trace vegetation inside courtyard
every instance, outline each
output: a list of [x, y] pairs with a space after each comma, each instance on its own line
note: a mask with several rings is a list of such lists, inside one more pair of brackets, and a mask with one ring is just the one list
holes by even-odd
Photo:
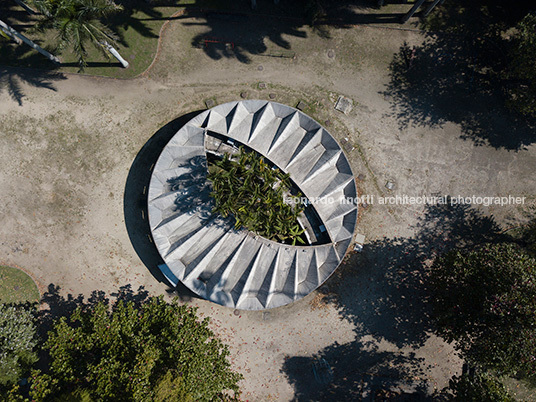
[[[238, 382], [243, 377], [230, 369], [229, 348], [219, 340], [208, 326], [209, 319], [199, 320], [195, 308], [179, 304], [176, 300], [168, 304], [161, 298], [151, 297], [144, 300], [120, 300], [110, 306], [106, 300], [79, 304], [74, 312], [51, 322], [52, 329], [43, 340], [37, 336], [38, 328], [42, 334], [48, 329], [47, 316], [27, 307], [0, 305], [0, 400], [22, 400], [45, 401], [69, 400], [90, 401], [106, 400], [121, 401], [188, 401], [239, 400]], [[42, 360], [37, 363], [39, 349], [46, 353], [39, 354]]]
[[[274, 169], [265, 161], [263, 157], [254, 152], [246, 152], [242, 147], [239, 154], [235, 157], [231, 157], [227, 154], [220, 160], [216, 160], [209, 168], [209, 179], [212, 183], [213, 190], [211, 194], [215, 203], [214, 213], [220, 214], [224, 217], [232, 216], [236, 219], [235, 226], [236, 230], [242, 227], [271, 240], [295, 244], [305, 244], [303, 237], [303, 230], [300, 226], [297, 219], [299, 214], [303, 211], [303, 207], [300, 203], [292, 204], [285, 202], [285, 198], [292, 198], [290, 177], [276, 168]], [[300, 193], [295, 195], [297, 197], [301, 197]]]

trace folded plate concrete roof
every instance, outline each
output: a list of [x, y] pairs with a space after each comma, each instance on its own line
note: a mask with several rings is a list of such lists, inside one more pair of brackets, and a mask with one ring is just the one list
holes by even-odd
[[[200, 296], [219, 304], [239, 309], [256, 310], [278, 307], [300, 299], [319, 287], [337, 268], [351, 243], [357, 219], [356, 188], [350, 165], [335, 139], [315, 121], [300, 111], [285, 105], [261, 100], [244, 100], [219, 105], [198, 115], [180, 129], [165, 147], [154, 168], [148, 193], [148, 213], [153, 239], [166, 265], [161, 267], [163, 273], [174, 286], [180, 281]], [[232, 218], [225, 219], [211, 214], [213, 202], [210, 196], [211, 187], [207, 179], [207, 162], [204, 144], [207, 131], [218, 133], [252, 148], [288, 174], [305, 196], [312, 200], [322, 197], [325, 202], [312, 203], [329, 235], [332, 243], [312, 246], [292, 246], [271, 241], [244, 230], [234, 230]]]

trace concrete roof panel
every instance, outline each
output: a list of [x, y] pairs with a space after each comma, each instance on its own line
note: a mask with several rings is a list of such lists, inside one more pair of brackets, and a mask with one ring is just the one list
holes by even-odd
[[[155, 166], [148, 191], [148, 206], [149, 220], [155, 244], [166, 264], [160, 268], [170, 283], [176, 285], [179, 280], [200, 296], [220, 304], [235, 308], [256, 310], [277, 307], [302, 298], [322, 284], [337, 267], [351, 243], [357, 216], [357, 205], [342, 203], [345, 197], [355, 197], [357, 193], [349, 163], [334, 138], [318, 123], [303, 113], [286, 105], [260, 100], [243, 100], [217, 106], [198, 115], [180, 129], [164, 149]], [[206, 182], [207, 168], [205, 149], [206, 130], [216, 132], [253, 149], [288, 173], [304, 195], [311, 199], [317, 196], [331, 196], [335, 201], [334, 205], [314, 205], [333, 243], [311, 246], [293, 246], [274, 242], [241, 230], [235, 230], [232, 217], [225, 219], [211, 215], [213, 202], [210, 196], [211, 186]]]

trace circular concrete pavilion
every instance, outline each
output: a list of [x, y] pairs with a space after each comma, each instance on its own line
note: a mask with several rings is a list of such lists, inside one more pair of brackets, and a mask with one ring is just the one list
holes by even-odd
[[[257, 310], [279, 307], [304, 297], [321, 285], [336, 269], [345, 255], [352, 241], [357, 218], [356, 189], [354, 178], [348, 161], [334, 138], [318, 123], [297, 109], [273, 102], [258, 100], [244, 100], [219, 105], [196, 116], [178, 131], [164, 149], [153, 170], [148, 195], [148, 211], [150, 227], [155, 244], [165, 263], [159, 267], [173, 287], [180, 281], [201, 297], [222, 305], [238, 309]], [[234, 219], [212, 215], [213, 202], [210, 196], [211, 186], [207, 179], [207, 152], [218, 155], [235, 150], [241, 145], [258, 152], [278, 168], [289, 174], [294, 183], [311, 202], [308, 208], [317, 221], [317, 226], [309, 225], [311, 246], [293, 246], [268, 240], [245, 230], [234, 230]], [[326, 240], [320, 244], [315, 241], [315, 233]]]

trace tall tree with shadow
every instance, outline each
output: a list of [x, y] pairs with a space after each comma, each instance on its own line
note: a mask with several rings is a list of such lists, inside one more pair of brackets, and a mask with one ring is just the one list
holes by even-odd
[[[466, 2], [459, 0], [454, 0], [445, 3], [424, 22], [423, 27], [429, 31], [423, 44], [411, 47], [405, 44], [395, 56], [391, 65], [391, 79], [384, 96], [392, 101], [392, 112], [403, 128], [413, 125], [419, 126], [438, 127], [447, 122], [454, 122], [461, 126], [463, 138], [472, 140], [478, 145], [488, 145], [498, 148], [517, 150], [536, 141], [535, 129], [536, 121], [530, 107], [531, 101], [536, 95], [527, 84], [529, 77], [536, 73], [536, 66], [525, 63], [521, 69], [514, 55], [520, 55], [519, 49], [530, 49], [522, 55], [532, 61], [536, 56], [536, 49], [528, 45], [533, 35], [523, 35], [531, 20], [523, 19], [532, 8], [527, 2], [514, 7], [504, 0]], [[522, 87], [523, 97], [519, 96]]]
[[517, 244], [511, 243], [485, 244], [471, 250], [453, 250], [437, 259], [431, 271], [430, 284], [434, 317], [441, 334], [449, 341], [456, 341], [457, 347], [470, 364], [522, 379], [528, 379], [536, 384], [536, 260]]
[[430, 390], [426, 375], [428, 368], [424, 360], [410, 354], [395, 353], [379, 349], [378, 344], [383, 341], [399, 348], [409, 347], [417, 349], [425, 345], [431, 334], [437, 329], [432, 318], [428, 279], [433, 258], [455, 247], [472, 248], [477, 244], [501, 241], [506, 238], [492, 218], [484, 216], [467, 205], [438, 205], [428, 206], [419, 222], [414, 226], [415, 235], [411, 237], [399, 237], [374, 240], [367, 244], [361, 253], [351, 253], [336, 272], [318, 291], [330, 303], [337, 309], [342, 318], [353, 324], [355, 328], [355, 340], [341, 345], [336, 343], [318, 352], [317, 358], [324, 358], [333, 369], [333, 381], [329, 384], [316, 384], [313, 369], [314, 358], [290, 355], [282, 369], [294, 386], [298, 395], [298, 400], [337, 400], [344, 395], [355, 395], [354, 400], [360, 400], [356, 393], [366, 384], [369, 393], [381, 388], [404, 388], [415, 391], [422, 396]]
[[33, 372], [30, 381], [30, 394], [33, 400], [42, 401], [70, 400], [159, 401], [180, 401], [239, 400], [238, 381], [243, 377], [230, 369], [228, 348], [208, 327], [209, 319], [200, 320], [196, 314], [196, 309], [185, 305], [179, 305], [176, 300], [167, 303], [162, 297], [151, 297], [143, 287], [134, 292], [130, 285], [123, 286], [109, 298], [102, 291], [94, 291], [87, 302], [82, 295], [62, 297], [59, 288], [51, 284], [41, 300], [45, 307], [39, 315], [41, 331], [46, 331], [42, 361], [39, 370]]
[[104, 24], [102, 20], [122, 10], [122, 7], [109, 0], [34, 0], [35, 7], [42, 13], [43, 17], [37, 24], [37, 28], [43, 30], [51, 28], [57, 32], [59, 50], [70, 46], [78, 59], [78, 63], [81, 71], [87, 66], [87, 42], [98, 49], [106, 58], [110, 57], [109, 52], [113, 53], [111, 46], [117, 38], [116, 34]]
[[419, 347], [423, 345], [434, 328], [430, 318], [429, 294], [426, 282], [430, 265], [434, 257], [454, 247], [472, 247], [476, 244], [497, 241], [503, 238], [499, 228], [492, 217], [485, 216], [466, 205], [449, 206], [445, 205], [427, 206], [422, 217], [414, 227], [416, 234], [412, 237], [383, 238], [369, 242], [362, 253], [351, 253], [331, 278], [319, 290], [340, 309], [340, 314], [349, 321], [355, 324], [359, 335], [371, 335], [378, 339], [383, 339], [400, 347], [408, 346]]

